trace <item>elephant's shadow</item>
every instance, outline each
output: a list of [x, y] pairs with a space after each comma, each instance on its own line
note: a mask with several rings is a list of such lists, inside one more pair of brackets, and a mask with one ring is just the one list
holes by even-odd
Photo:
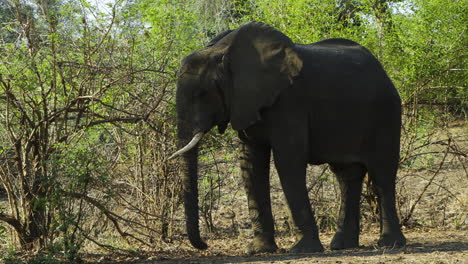
[[[459, 252], [468, 252], [468, 242], [464, 241], [457, 242], [453, 241], [447, 242], [440, 242], [410, 243], [403, 248], [376, 248], [373, 246], [365, 246], [354, 249], [334, 251], [327, 250], [323, 253], [295, 254], [284, 253], [270, 254], [262, 254], [251, 256], [232, 256], [234, 255], [226, 256], [202, 257], [165, 259], [157, 263], [165, 264], [186, 263], [197, 263], [201, 264], [206, 263], [254, 263], [258, 262], [273, 263], [288, 263], [301, 262], [299, 263], [318, 262], [337, 261], [337, 263], [356, 262], [364, 261], [359, 257], [364, 257], [366, 261], [372, 261], [372, 257], [376, 257], [380, 258], [386, 256], [395, 261], [399, 259], [404, 260], [402, 256], [411, 256], [419, 258], [421, 254], [442, 253]], [[146, 263], [154, 263], [152, 262], [143, 262]]]
[[441, 253], [446, 252], [448, 253], [453, 252], [468, 252], [468, 242], [464, 242], [459, 242], [424, 243], [411, 243], [403, 248], [376, 248], [373, 246], [367, 246], [356, 249], [333, 251], [327, 250], [323, 253], [299, 254], [287, 254], [289, 253], [246, 257], [237, 257], [233, 256], [217, 261], [217, 260], [212, 263], [248, 263], [257, 261], [293, 263], [295, 261], [299, 261], [309, 259], [309, 261], [318, 260], [322, 259], [323, 260], [337, 258], [345, 263], [347, 257], [369, 257], [376, 256], [406, 254], [418, 255], [419, 254], [429, 254], [437, 252]]

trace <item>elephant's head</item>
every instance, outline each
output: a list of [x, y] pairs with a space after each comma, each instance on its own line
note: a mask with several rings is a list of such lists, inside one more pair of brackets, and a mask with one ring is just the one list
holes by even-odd
[[184, 201], [188, 236], [193, 246], [199, 249], [204, 249], [208, 246], [201, 240], [199, 230], [198, 215], [197, 162], [197, 144], [203, 135], [216, 125], [222, 134], [228, 123], [236, 130], [243, 130], [261, 119], [260, 111], [272, 105], [280, 93], [291, 85], [295, 76], [299, 75], [302, 68], [302, 61], [294, 50], [294, 45], [290, 39], [280, 32], [262, 23], [252, 22], [235, 30], [223, 32], [210, 42], [208, 46], [191, 54], [184, 59], [180, 68], [176, 99], [177, 109], [179, 146], [183, 147], [170, 158], [184, 154], [183, 165], [185, 175], [183, 176], [184, 194]]

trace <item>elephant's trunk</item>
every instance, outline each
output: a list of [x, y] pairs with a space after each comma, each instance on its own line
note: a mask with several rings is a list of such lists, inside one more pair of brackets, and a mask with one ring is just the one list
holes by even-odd
[[[191, 148], [183, 153], [182, 166], [183, 174], [182, 178], [183, 184], [183, 196], [185, 211], [187, 233], [190, 241], [193, 246], [198, 249], [205, 249], [209, 246], [200, 238], [199, 223], [198, 191], [197, 177], [198, 179], [198, 148], [196, 143]], [[179, 138], [179, 147], [188, 145], [189, 140], [191, 139], [192, 129], [188, 129], [186, 125], [182, 124], [179, 118], [178, 134]]]

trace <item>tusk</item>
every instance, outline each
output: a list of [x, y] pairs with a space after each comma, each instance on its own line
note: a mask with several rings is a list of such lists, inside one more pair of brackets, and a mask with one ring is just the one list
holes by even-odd
[[169, 160], [173, 159], [190, 150], [197, 145], [198, 142], [200, 141], [204, 134], [203, 132], [200, 132], [196, 134], [188, 144], [181, 149], [176, 152], [169, 157], [168, 160]]

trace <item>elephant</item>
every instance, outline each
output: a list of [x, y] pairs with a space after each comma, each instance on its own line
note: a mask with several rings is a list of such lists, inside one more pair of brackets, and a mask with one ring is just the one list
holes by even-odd
[[169, 159], [181, 156], [183, 193], [187, 231], [190, 242], [196, 249], [206, 249], [207, 245], [200, 237], [199, 224], [197, 176], [198, 172], [198, 145], [204, 134], [216, 126], [222, 135], [228, 124], [236, 131], [241, 142], [240, 167], [248, 202], [249, 217], [252, 223], [253, 239], [248, 248], [250, 253], [273, 252], [278, 249], [275, 239], [275, 230], [270, 197], [270, 161], [272, 156], [295, 227], [297, 243], [290, 249], [291, 253], [320, 252], [324, 250], [306, 188], [306, 169], [308, 165], [328, 164], [338, 180], [341, 193], [341, 201], [337, 223], [337, 229], [330, 246], [332, 250], [359, 247], [360, 198], [364, 176], [367, 172], [376, 192], [380, 215], [380, 231], [379, 246], [405, 246], [406, 240], [401, 230], [395, 204], [395, 185], [399, 159], [401, 119], [401, 100], [396, 89], [380, 63], [369, 50], [355, 42], [345, 39], [328, 39], [310, 44], [297, 44], [281, 32], [266, 24], [259, 22], [251, 22], [233, 30], [228, 30], [218, 35], [206, 46], [182, 59], [176, 89], [176, 103], [178, 150]]

